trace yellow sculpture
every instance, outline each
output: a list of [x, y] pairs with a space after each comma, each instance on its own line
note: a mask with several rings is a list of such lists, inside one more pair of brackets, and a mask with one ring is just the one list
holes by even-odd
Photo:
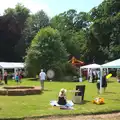
[[98, 98], [100, 97], [96, 98], [91, 102], [94, 104], [101, 105], [99, 104], [104, 104], [104, 98]]

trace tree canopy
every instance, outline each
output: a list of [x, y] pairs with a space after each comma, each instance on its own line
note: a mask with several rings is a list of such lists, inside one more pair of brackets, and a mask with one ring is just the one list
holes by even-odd
[[47, 70], [52, 68], [53, 70], [56, 64], [58, 64], [58, 65], [62, 63], [66, 62], [67, 58], [67, 53], [63, 43], [62, 43], [60, 35], [58, 31], [50, 27], [46, 27], [48, 28], [42, 28], [37, 34], [32, 41], [32, 42], [27, 54], [25, 64], [26, 62], [26, 68], [29, 73], [34, 73], [34, 72], [36, 73], [40, 71], [40, 68]]
[[[63, 57], [66, 62], [74, 55], [77, 59], [83, 60], [86, 64], [89, 63], [95, 62], [102, 65], [106, 61], [110, 61], [115, 59], [120, 58], [120, 53], [119, 55], [120, 49], [120, 4], [119, 0], [104, 0], [101, 4], [93, 8], [88, 12], [79, 12], [73, 9], [66, 11], [55, 16], [50, 19], [44, 11], [42, 10], [34, 14], [30, 14], [30, 10], [21, 4], [17, 4], [15, 8], [9, 8], [5, 10], [3, 16], [0, 16], [0, 61], [24, 61], [23, 57], [27, 56], [25, 60], [28, 65], [29, 66], [34, 64], [34, 67], [38, 66], [46, 69], [56, 63], [56, 65], [62, 63]], [[37, 61], [32, 63], [31, 62], [37, 60]], [[67, 53], [67, 58], [65, 57]], [[36, 72], [38, 71], [36, 68]]]

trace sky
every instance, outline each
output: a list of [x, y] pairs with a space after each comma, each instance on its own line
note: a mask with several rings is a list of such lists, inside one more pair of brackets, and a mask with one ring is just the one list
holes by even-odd
[[42, 9], [46, 12], [49, 17], [52, 17], [58, 14], [68, 10], [70, 9], [74, 9], [78, 11], [78, 12], [82, 11], [86, 12], [90, 11], [93, 7], [97, 6], [101, 3], [102, 3], [103, 0], [2, 0], [0, 6], [0, 14], [2, 15], [5, 9], [10, 8], [14, 8], [17, 3], [22, 3], [25, 7], [29, 8], [32, 13], [36, 13], [38, 11]]

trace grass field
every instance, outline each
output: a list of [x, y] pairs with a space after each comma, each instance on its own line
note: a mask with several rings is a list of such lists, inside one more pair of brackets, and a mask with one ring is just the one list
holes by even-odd
[[[100, 96], [98, 95], [97, 94], [96, 83], [89, 83], [86, 81], [82, 83], [74, 82], [45, 82], [45, 88], [49, 90], [48, 91], [44, 91], [44, 93], [40, 95], [20, 96], [0, 96], [0, 118], [18, 118], [25, 117], [38, 116], [53, 115], [80, 114], [102, 113], [107, 112], [116, 111], [120, 111], [120, 84], [115, 81], [117, 80], [113, 79], [108, 82], [108, 86], [105, 93], [102, 94], [101, 97], [104, 97], [105, 101], [105, 104], [103, 105], [96, 105], [91, 102], [94, 98]], [[85, 96], [85, 103], [80, 105], [76, 105], [74, 106], [75, 110], [61, 110], [58, 108], [51, 107], [49, 104], [51, 100], [57, 100], [57, 97], [60, 89], [62, 88], [66, 88], [68, 90], [74, 90], [76, 85], [80, 85], [82, 84], [86, 85]], [[38, 86], [40, 85], [39, 81], [32, 81], [25, 79], [24, 79], [21, 85], [25, 85]], [[68, 99], [72, 99], [73, 94], [69, 92], [67, 94]], [[16, 84], [13, 80], [9, 81], [9, 85], [16, 85]]]

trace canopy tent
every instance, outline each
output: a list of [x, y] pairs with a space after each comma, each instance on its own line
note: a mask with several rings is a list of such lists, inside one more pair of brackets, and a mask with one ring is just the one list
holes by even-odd
[[82, 69], [88, 68], [87, 69], [89, 68], [90, 70], [90, 68], [93, 69], [101, 68], [101, 66], [97, 64], [88, 64], [90, 65], [86, 65], [79, 68]]
[[[88, 65], [87, 65], [80, 67], [80, 77], [81, 75], [81, 70], [83, 69], [87, 69], [87, 70], [89, 74], [89, 69], [100, 69], [101, 72], [102, 70], [102, 69], [101, 65], [97, 64], [90, 64]], [[102, 89], [102, 76], [100, 76], [100, 92]], [[101, 75], [102, 75], [102, 74], [101, 73]]]
[[4, 69], [14, 69], [14, 74], [16, 71], [16, 69], [24, 68], [24, 63], [10, 62], [0, 62], [0, 69], [2, 69], [2, 73], [4, 76]]
[[82, 69], [87, 69], [87, 73], [89, 73], [89, 70], [92, 69], [98, 69], [99, 68], [100, 70], [101, 66], [98, 64], [90, 64], [88, 65], [87, 65], [80, 67], [80, 75], [81, 77], [81, 73]]
[[81, 71], [81, 69], [88, 68], [86, 69], [91, 69], [89, 68], [94, 69], [95, 69], [99, 68], [100, 70], [101, 75], [100, 76], [100, 90], [102, 94], [102, 79], [103, 69], [106, 68], [108, 72], [108, 68], [120, 68], [120, 59], [118, 59], [113, 61], [112, 61], [102, 65], [95, 64], [85, 65], [87, 66], [82, 66], [80, 69], [80, 73]]
[[111, 62], [109, 62], [100, 66], [103, 68], [120, 68], [120, 59], [116, 59], [118, 60], [115, 60]]
[[102, 72], [104, 68], [108, 68], [106, 69], [111, 68], [115, 68], [119, 69], [120, 67], [120, 59], [118, 59], [113, 61], [112, 61], [105, 64], [101, 65], [101, 75], [100, 82], [101, 80], [100, 84], [100, 88], [102, 91], [101, 87], [102, 89]]

